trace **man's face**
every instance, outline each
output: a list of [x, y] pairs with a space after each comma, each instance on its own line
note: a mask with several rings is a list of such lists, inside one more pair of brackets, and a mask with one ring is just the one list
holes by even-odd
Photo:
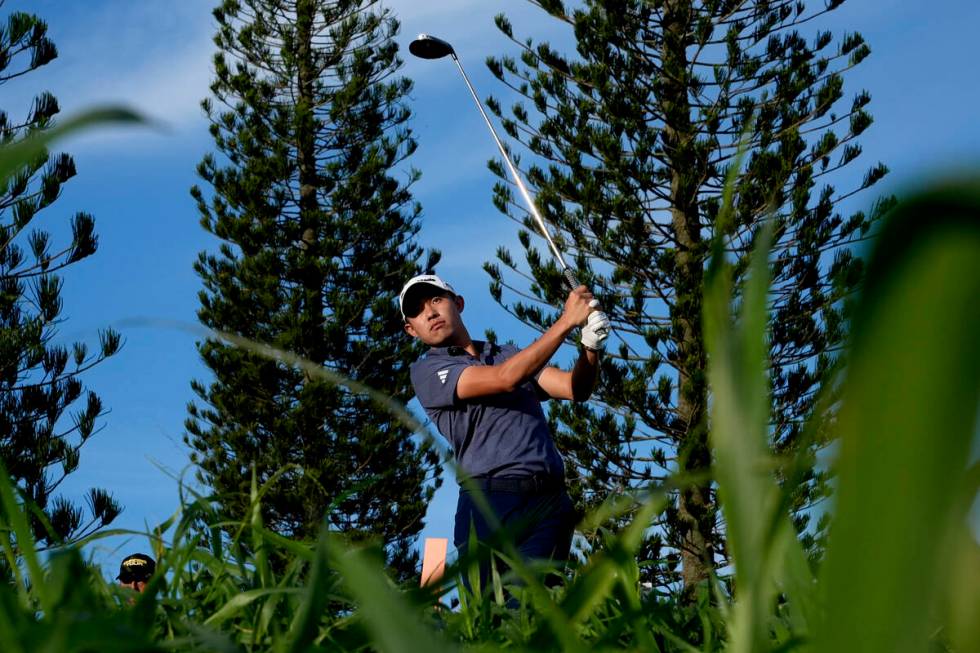
[[460, 315], [464, 305], [463, 298], [429, 286], [421, 289], [410, 304], [406, 304], [406, 332], [430, 346], [442, 346], [453, 343], [453, 339], [462, 331], [462, 321]]

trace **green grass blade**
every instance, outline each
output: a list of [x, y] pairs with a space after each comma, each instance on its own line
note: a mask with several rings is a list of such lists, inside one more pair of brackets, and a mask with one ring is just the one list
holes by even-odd
[[375, 567], [364, 553], [357, 549], [349, 550], [340, 538], [329, 537], [326, 544], [331, 564], [342, 576], [350, 593], [358, 605], [358, 614], [371, 635], [373, 644], [378, 650], [389, 653], [414, 653], [418, 651], [432, 652], [453, 650], [452, 646], [438, 638], [435, 633], [423, 625], [417, 610], [410, 606], [391, 585], [381, 570]]
[[236, 615], [243, 609], [259, 599], [278, 594], [282, 594], [299, 593], [301, 590], [297, 588], [259, 588], [261, 589], [248, 590], [235, 595], [216, 612], [214, 613], [203, 622], [205, 626], [215, 626]]
[[309, 545], [286, 537], [262, 527], [258, 532], [267, 544], [283, 550], [289, 553], [293, 557], [309, 562], [313, 562], [315, 555], [314, 549]]
[[[977, 617], [980, 611], [980, 546], [971, 532], [967, 529], [961, 529], [948, 557], [951, 568], [957, 570], [951, 581], [944, 608], [949, 617], [949, 635], [954, 651], [980, 651], [980, 621]], [[974, 485], [971, 492], [975, 498], [979, 488]]]
[[185, 638], [177, 638], [168, 643], [168, 650], [185, 651], [206, 651], [210, 653], [241, 653], [241, 649], [225, 634], [219, 633], [190, 621], [187, 626], [190, 636]]
[[147, 123], [142, 116], [124, 107], [111, 106], [92, 109], [64, 121], [49, 129], [37, 132], [21, 140], [0, 148], [0, 180], [5, 180], [44, 152], [49, 144], [70, 134], [98, 125], [127, 123], [132, 124]]
[[[16, 497], [16, 490], [1, 460], [0, 462], [0, 506], [4, 523], [0, 525], [10, 529], [16, 540], [15, 549], [9, 537], [4, 538], [5, 548], [11, 547], [7, 557], [22, 560], [27, 570], [27, 578], [18, 583], [19, 588], [24, 587], [26, 582], [30, 584], [32, 594], [37, 598], [40, 609], [45, 612], [51, 610], [51, 600], [45, 584], [43, 570], [36, 550], [36, 546], [27, 517]], [[19, 576], [16, 561], [10, 569]]]
[[[18, 635], [25, 630], [25, 614], [31, 607], [24, 599], [23, 595], [18, 596], [19, 593], [25, 591], [21, 586], [16, 593], [9, 583], [0, 583], [0, 640], [3, 644], [5, 653], [23, 653], [26, 649], [20, 644]], [[18, 580], [17, 585], [22, 585]]]
[[608, 547], [591, 557], [589, 563], [569, 589], [561, 605], [562, 609], [573, 623], [581, 623], [600, 603], [606, 599], [623, 573], [624, 563], [632, 561], [654, 516], [660, 513], [666, 505], [666, 496], [658, 492], [644, 501], [633, 520], [619, 536], [615, 537]]
[[[967, 463], [975, 433], [980, 379], [980, 195], [977, 185], [952, 189], [904, 203], [887, 221], [870, 262], [866, 286], [854, 324], [853, 357], [846, 382], [840, 429], [838, 504], [823, 574], [827, 614], [818, 650], [829, 653], [844, 650], [886, 651], [896, 653], [926, 650], [930, 635], [937, 631], [936, 607], [959, 571], [945, 557], [952, 539], [966, 527], [966, 513], [962, 494], [967, 481]], [[973, 605], [973, 619], [980, 613], [980, 606]]]
[[728, 624], [730, 651], [746, 652], [764, 649], [770, 643], [773, 608], [779, 590], [789, 597], [796, 628], [806, 633], [813, 627], [812, 580], [803, 551], [790, 521], [783, 494], [774, 477], [768, 434], [770, 398], [766, 332], [767, 322], [768, 264], [771, 230], [768, 226], [760, 232], [743, 292], [742, 310], [737, 320], [731, 318], [732, 289], [729, 265], [713, 265], [705, 297], [704, 320], [709, 359], [709, 380], [712, 394], [710, 438], [715, 456], [715, 470], [726, 527], [726, 534], [735, 570], [737, 595]]

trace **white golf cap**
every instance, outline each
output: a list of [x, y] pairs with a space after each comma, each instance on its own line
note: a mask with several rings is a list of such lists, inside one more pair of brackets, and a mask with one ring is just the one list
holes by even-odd
[[438, 276], [430, 274], [419, 275], [412, 278], [404, 285], [399, 297], [399, 306], [403, 319], [407, 318], [404, 312], [406, 296], [413, 287], [426, 286], [431, 286], [440, 290], [448, 292], [454, 295], [456, 294], [455, 290], [447, 283]]

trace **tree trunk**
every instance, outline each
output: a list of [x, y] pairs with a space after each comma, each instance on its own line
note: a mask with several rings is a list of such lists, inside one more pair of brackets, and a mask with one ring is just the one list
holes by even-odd
[[315, 327], [324, 320], [323, 292], [324, 280], [319, 270], [319, 258], [324, 255], [321, 244], [319, 205], [316, 191], [317, 187], [316, 128], [314, 115], [316, 68], [313, 57], [312, 29], [316, 4], [311, 0], [298, 0], [296, 6], [297, 28], [297, 74], [296, 139], [299, 194], [299, 216], [302, 247], [301, 281], [304, 291], [304, 324], [301, 347], [303, 356], [321, 365], [326, 359], [321, 331]]
[[[687, 50], [690, 44], [691, 9], [689, 0], [668, 0], [663, 7], [663, 75], [658, 84], [665, 113], [664, 143], [671, 170], [671, 223], [675, 240], [675, 280], [676, 298], [671, 317], [673, 336], [677, 352], [678, 386], [678, 420], [674, 431], [681, 470], [687, 475], [701, 476], [710, 467], [710, 453], [707, 442], [705, 369], [706, 363], [701, 322], [704, 250], [702, 241], [698, 203], [698, 181], [701, 177], [688, 93], [690, 89]], [[703, 483], [688, 486], [679, 493], [678, 508], [683, 584], [686, 592], [707, 578], [713, 558], [711, 547], [713, 515], [710, 484]]]

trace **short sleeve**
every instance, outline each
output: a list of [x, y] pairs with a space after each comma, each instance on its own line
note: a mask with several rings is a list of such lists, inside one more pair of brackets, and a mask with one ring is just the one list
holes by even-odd
[[426, 409], [450, 408], [456, 404], [455, 388], [462, 372], [468, 366], [465, 360], [461, 357], [457, 360], [441, 358], [424, 358], [411, 366], [411, 379], [417, 396], [421, 405]]

